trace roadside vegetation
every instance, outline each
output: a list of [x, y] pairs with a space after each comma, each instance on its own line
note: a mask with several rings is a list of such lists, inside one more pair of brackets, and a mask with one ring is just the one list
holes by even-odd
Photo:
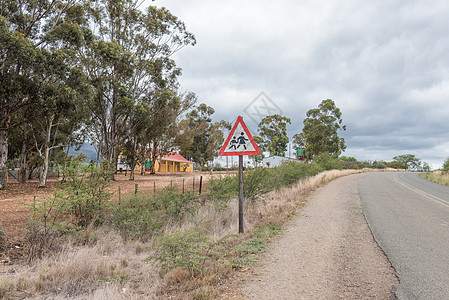
[[[341, 161], [328, 156], [324, 156], [311, 163], [292, 162], [273, 169], [258, 168], [245, 171], [245, 234], [238, 236], [238, 204], [236, 200], [236, 176], [226, 176], [211, 181], [208, 186], [208, 192], [201, 195], [190, 192], [184, 194], [171, 186], [154, 194], [137, 193], [115, 203], [108, 201], [110, 195], [103, 192], [106, 174], [103, 169], [81, 164], [75, 159], [68, 163], [67, 167], [77, 171], [77, 176], [67, 180], [53, 196], [39, 201], [30, 207], [30, 219], [26, 241], [28, 246], [27, 264], [10, 266], [16, 272], [3, 275], [0, 281], [0, 297], [9, 299], [20, 296], [62, 297], [79, 298], [83, 297], [124, 299], [136, 297], [152, 298], [172, 296], [181, 299], [213, 299], [218, 297], [220, 290], [216, 288], [236, 271], [257, 264], [259, 253], [266, 250], [271, 239], [304, 203], [307, 193], [333, 178], [356, 172], [352, 170], [341, 170]], [[88, 172], [80, 172], [83, 167], [90, 168]], [[82, 177], [88, 184], [80, 186]], [[337, 165], [339, 170], [331, 170]]]
[[432, 172], [422, 173], [419, 175], [423, 178], [433, 182], [441, 185], [448, 186], [449, 188], [449, 157], [444, 163], [441, 170], [434, 171]]

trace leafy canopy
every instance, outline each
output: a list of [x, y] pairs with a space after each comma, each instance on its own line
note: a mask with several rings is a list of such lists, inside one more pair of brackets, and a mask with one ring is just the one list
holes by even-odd
[[345, 140], [338, 135], [339, 130], [346, 131], [346, 125], [342, 125], [342, 114], [340, 110], [332, 99], [326, 99], [321, 102], [318, 108], [311, 109], [306, 113], [306, 117], [303, 122], [304, 126], [302, 132], [293, 136], [295, 149], [305, 148], [312, 156], [322, 153], [327, 153], [334, 156], [337, 156], [346, 149]]
[[419, 169], [421, 165], [421, 160], [414, 155], [410, 154], [403, 154], [405, 155], [401, 155], [395, 156], [394, 155], [393, 160], [398, 163], [398, 166], [403, 169], [409, 170], [410, 169], [412, 170]]
[[270, 155], [285, 156], [285, 152], [287, 149], [287, 145], [289, 141], [287, 134], [287, 124], [291, 124], [290, 118], [276, 114], [267, 116], [262, 119], [258, 126], [259, 135], [263, 139], [262, 146], [263, 149], [270, 152]]

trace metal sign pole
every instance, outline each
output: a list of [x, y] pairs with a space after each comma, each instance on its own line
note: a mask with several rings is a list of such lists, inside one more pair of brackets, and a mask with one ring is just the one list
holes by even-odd
[[243, 206], [244, 202], [243, 183], [243, 155], [239, 155], [239, 233], [244, 233], [244, 229], [243, 222], [244, 222], [243, 217]]
[[260, 155], [261, 152], [255, 141], [244, 122], [241, 116], [239, 116], [236, 121], [223, 145], [218, 154], [220, 156], [231, 156], [231, 162], [233, 162], [233, 156], [239, 156], [239, 233], [244, 233], [244, 203], [243, 180], [243, 155]]

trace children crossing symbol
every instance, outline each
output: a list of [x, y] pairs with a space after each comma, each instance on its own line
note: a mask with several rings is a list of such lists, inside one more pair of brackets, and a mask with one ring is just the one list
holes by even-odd
[[241, 155], [257, 155], [261, 153], [251, 134], [247, 128], [241, 116], [239, 116], [236, 121], [229, 135], [221, 149], [218, 155], [224, 156]]

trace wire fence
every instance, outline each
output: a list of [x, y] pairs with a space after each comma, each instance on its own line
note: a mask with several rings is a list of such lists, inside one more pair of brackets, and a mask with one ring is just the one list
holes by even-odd
[[[7, 172], [7, 181], [8, 183], [19, 182], [21, 179], [21, 175], [20, 170], [21, 169], [18, 168], [14, 169], [8, 169]], [[59, 178], [63, 175], [62, 174], [59, 169], [60, 168], [49, 168], [47, 175], [47, 178]], [[27, 177], [26, 180], [40, 179], [40, 170], [38, 169], [34, 169], [30, 172], [29, 170], [25, 176]]]
[[234, 176], [236, 172], [230, 172], [226, 174], [214, 174], [190, 176], [173, 177], [169, 176], [162, 178], [155, 177], [152, 181], [152, 178], [148, 176], [148, 180], [144, 179], [140, 179], [130, 185], [133, 181], [127, 181], [121, 180], [117, 182], [118, 186], [114, 188], [114, 192], [116, 192], [116, 197], [120, 200], [125, 194], [127, 195], [140, 192], [149, 194], [153, 194], [167, 187], [172, 187], [183, 193], [187, 193], [189, 191], [201, 194], [207, 190], [207, 185], [211, 178], [217, 179], [222, 178], [225, 176]]

